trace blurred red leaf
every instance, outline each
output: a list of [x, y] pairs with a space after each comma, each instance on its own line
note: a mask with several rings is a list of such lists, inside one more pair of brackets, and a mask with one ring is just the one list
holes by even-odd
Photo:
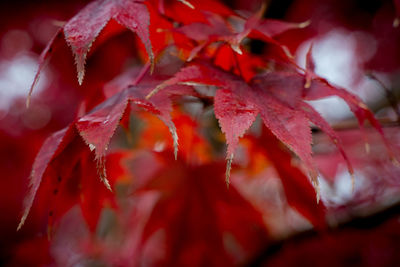
[[[80, 204], [82, 209], [83, 215], [92, 231], [95, 230], [100, 213], [105, 204], [115, 206], [113, 199], [113, 194], [103, 186], [98, 178], [97, 167], [91, 152], [81, 139], [72, 123], [70, 126], [54, 134], [45, 141], [35, 160], [34, 166], [31, 177], [31, 189], [26, 199], [24, 212], [19, 225], [19, 229], [23, 225], [36, 198], [40, 210], [44, 213], [49, 216], [49, 228], [58, 221], [64, 213], [70, 209], [75, 204]], [[112, 187], [113, 186], [120, 172], [113, 172], [110, 182]], [[111, 153], [107, 158], [118, 161], [119, 157], [114, 157]]]
[[321, 202], [317, 203], [315, 192], [306, 175], [302, 172], [300, 168], [293, 163], [293, 157], [291, 154], [275, 136], [267, 129], [263, 128], [261, 136], [257, 138], [252, 137], [248, 137], [253, 143], [250, 153], [255, 153], [251, 150], [261, 151], [273, 165], [277, 172], [282, 183], [285, 194], [288, 204], [296, 210], [313, 224], [317, 229], [322, 230], [327, 228], [326, 220], [325, 216], [326, 212], [325, 205]]
[[[72, 110], [73, 122], [66, 128], [53, 134], [45, 141], [34, 162], [30, 179], [30, 189], [24, 205], [24, 211], [18, 229], [23, 225], [32, 207], [48, 221], [49, 232], [73, 206], [78, 206], [89, 229], [94, 235], [104, 207], [116, 208], [115, 218], [122, 221], [126, 214], [119, 214], [113, 189], [120, 193], [116, 183], [121, 177], [128, 176], [121, 164], [129, 153], [108, 151], [118, 125], [122, 125], [128, 134], [128, 140], [117, 140], [131, 148], [138, 160], [129, 171], [134, 179], [126, 183], [122, 189], [126, 194], [133, 209], [134, 218], [128, 222], [117, 222], [117, 240], [128, 240], [127, 244], [117, 244], [113, 241], [111, 247], [124, 247], [121, 253], [109, 253], [103, 258], [112, 263], [125, 262], [126, 255], [136, 255], [133, 264], [144, 265], [148, 262], [158, 265], [243, 265], [271, 242], [265, 227], [267, 214], [262, 214], [251, 205], [251, 197], [244, 198], [237, 190], [236, 183], [228, 190], [224, 184], [224, 171], [220, 150], [223, 138], [211, 119], [205, 123], [199, 119], [208, 116], [211, 104], [227, 144], [225, 179], [228, 185], [231, 165], [237, 166], [247, 161], [266, 173], [270, 163], [280, 178], [288, 204], [313, 224], [318, 230], [326, 227], [324, 203], [319, 203], [318, 173], [312, 153], [312, 138], [310, 122], [327, 134], [345, 160], [350, 174], [354, 172], [339, 136], [328, 123], [307, 101], [333, 96], [341, 97], [354, 113], [362, 130], [366, 120], [372, 125], [384, 140], [391, 159], [395, 154], [374, 115], [358, 97], [318, 76], [312, 55], [312, 44], [306, 55], [306, 68], [299, 67], [281, 37], [288, 31], [305, 27], [310, 22], [296, 23], [264, 18], [264, 6], [256, 13], [250, 14], [243, 10], [233, 11], [238, 3], [185, 0], [96, 0], [88, 5], [59, 29], [40, 56], [38, 69], [29, 93], [27, 104], [47, 60], [55, 52], [65, 55], [69, 44], [75, 58], [79, 85], [84, 80], [86, 59], [90, 58], [80, 106], [77, 116]], [[108, 246], [110, 233], [104, 233], [105, 237], [99, 235], [87, 242], [91, 247], [82, 253], [83, 257], [101, 259]], [[77, 86], [69, 70], [63, 66], [65, 61], [57, 57], [55, 77], [66, 84], [51, 83], [59, 91]], [[251, 148], [244, 152], [238, 141], [255, 122], [259, 114], [264, 125], [260, 137], [252, 130], [246, 140], [251, 142]], [[42, 263], [49, 260], [50, 255], [30, 255], [31, 245], [17, 247], [16, 254]], [[374, 175], [385, 167], [394, 177], [395, 173], [384, 160], [379, 168], [375, 166]], [[393, 24], [395, 29], [399, 23], [399, 1], [395, 0], [396, 14]], [[147, 200], [140, 194], [150, 192], [159, 199]], [[36, 243], [45, 250], [49, 249], [47, 242], [40, 240]], [[136, 37], [120, 34], [126, 30], [136, 33]], [[334, 167], [336, 172], [340, 163], [335, 157]], [[145, 53], [149, 58], [149, 62], [142, 64]], [[238, 165], [232, 160], [236, 152], [237, 156]], [[178, 155], [178, 134], [180, 138], [180, 150]], [[125, 233], [133, 234], [127, 238], [121, 237]], [[130, 142], [133, 135], [139, 142]], [[303, 165], [297, 165], [297, 156]]]
[[46, 140], [36, 157], [32, 170], [30, 178], [30, 191], [27, 196], [25, 200], [24, 207], [24, 212], [19, 225], [17, 229], [20, 229], [24, 223], [28, 215], [36, 194], [38, 190], [42, 180], [42, 178], [49, 164], [54, 157], [61, 152], [64, 148], [70, 141], [74, 127], [70, 126], [55, 133]]
[[189, 165], [179, 160], [174, 162], [165, 153], [158, 156], [162, 166], [148, 183], [140, 190], [155, 190], [161, 193], [160, 198], [156, 204], [145, 227], [143, 237], [144, 242], [159, 230], [165, 231], [166, 249], [165, 257], [157, 264], [168, 265], [173, 264], [199, 266], [218, 266], [243, 262], [256, 253], [259, 247], [266, 243], [268, 239], [261, 215], [233, 188], [227, 190], [224, 183], [224, 166], [221, 162], [202, 165]]

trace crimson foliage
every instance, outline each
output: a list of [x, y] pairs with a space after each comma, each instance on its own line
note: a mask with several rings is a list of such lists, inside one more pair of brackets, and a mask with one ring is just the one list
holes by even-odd
[[[152, 0], [94, 0], [65, 22], [56, 22], [59, 26], [39, 57], [39, 65], [27, 98], [27, 110], [32, 109], [47, 96], [36, 96], [36, 89], [48, 68], [55, 74], [48, 92], [54, 92], [54, 99], [69, 92], [76, 94], [62, 109], [70, 115], [45, 131], [55, 131], [44, 141], [34, 160], [18, 230], [23, 231], [30, 224], [39, 227], [31, 232], [42, 235], [16, 245], [9, 258], [11, 264], [61, 265], [102, 264], [120, 266], [152, 265], [183, 266], [224, 266], [254, 264], [296, 265], [299, 257], [293, 246], [298, 246], [304, 253], [303, 263], [324, 265], [367, 264], [393, 264], [397, 255], [374, 246], [376, 257], [364, 257], [366, 248], [353, 248], [364, 238], [346, 228], [358, 211], [375, 216], [372, 211], [393, 205], [393, 195], [398, 192], [398, 135], [396, 129], [385, 129], [375, 115], [358, 95], [338, 85], [319, 71], [318, 38], [340, 26], [359, 33], [373, 35], [375, 30], [365, 26], [372, 21], [397, 37], [398, 16], [388, 7], [399, 7], [398, 1], [386, 1], [373, 7], [352, 1], [353, 9], [340, 1], [294, 1], [286, 6], [295, 22], [267, 18], [280, 12], [276, 1], [234, 1], [228, 5], [218, 1]], [[335, 96], [345, 102], [358, 124], [340, 132], [341, 120], [334, 125], [320, 114], [313, 102]], [[375, 34], [375, 54], [356, 66], [361, 80], [368, 70], [376, 84], [385, 84], [373, 74], [383, 70], [388, 78], [398, 66], [387, 61], [374, 64], [380, 58], [388, 56], [378, 48], [386, 41]], [[398, 242], [383, 237], [382, 228], [398, 235], [398, 224], [385, 217], [386, 223], [370, 235], [386, 245]], [[341, 176], [347, 178], [348, 199], [340, 199], [340, 191], [332, 193]], [[315, 235], [320, 238], [321, 249], [330, 250], [332, 254], [313, 255], [308, 249], [316, 246]], [[315, 40], [304, 49], [305, 65], [299, 61], [299, 45], [311, 37]], [[350, 21], [343, 18], [339, 9], [354, 11], [360, 18]], [[383, 86], [393, 108], [398, 115], [395, 93]], [[361, 58], [370, 45], [360, 42], [354, 54]], [[336, 250], [338, 241], [350, 242], [348, 251]], [[338, 238], [329, 236], [336, 224], [343, 227]], [[324, 8], [332, 11], [333, 20], [322, 18]], [[380, 12], [390, 17], [389, 23], [382, 21]], [[39, 247], [45, 254], [33, 256]], [[384, 177], [376, 177], [384, 171]]]

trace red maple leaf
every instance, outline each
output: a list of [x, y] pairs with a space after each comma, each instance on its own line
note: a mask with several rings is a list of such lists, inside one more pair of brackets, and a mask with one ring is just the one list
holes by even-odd
[[[77, 67], [78, 80], [79, 84], [82, 84], [85, 72], [85, 63], [87, 55], [94, 41], [110, 20], [113, 20], [124, 26], [133, 32], [137, 33], [139, 37], [145, 45], [152, 67], [154, 63], [154, 57], [149, 37], [149, 29], [150, 19], [147, 7], [140, 1], [118, 0], [117, 1], [111, 0], [103, 1], [99, 0], [93, 2], [88, 5], [66, 23], [56, 34], [41, 54], [39, 62], [39, 67], [30, 91], [27, 104], [29, 104], [30, 96], [48, 57], [54, 52], [62, 38], [62, 30], [64, 33], [66, 42], [72, 49]], [[120, 31], [119, 27], [108, 28], [111, 32], [106, 33], [108, 38]]]
[[[296, 210], [314, 225], [318, 230], [326, 227], [324, 204], [319, 202], [318, 172], [312, 152], [312, 124], [321, 129], [334, 143], [345, 162], [350, 174], [354, 173], [353, 166], [345, 152], [342, 140], [329, 124], [307, 101], [336, 96], [344, 100], [356, 117], [362, 131], [367, 120], [383, 138], [390, 158], [394, 158], [394, 154], [377, 119], [358, 97], [318, 76], [315, 72], [311, 46], [306, 56], [306, 68], [299, 67], [284, 42], [280, 41], [278, 35], [307, 26], [309, 22], [295, 23], [263, 18], [264, 7], [251, 16], [245, 11], [234, 11], [218, 1], [154, 0], [96, 0], [88, 5], [58, 30], [40, 56], [39, 67], [30, 90], [28, 101], [48, 57], [70, 46], [75, 60], [79, 85], [84, 81], [86, 60], [90, 58], [83, 97], [78, 113], [68, 127], [53, 134], [45, 141], [34, 162], [30, 178], [30, 189], [24, 205], [24, 211], [18, 228], [22, 227], [32, 207], [47, 217], [49, 229], [57, 224], [65, 213], [74, 206], [79, 206], [90, 231], [94, 234], [103, 209], [110, 206], [117, 210], [116, 217], [127, 218], [120, 214], [114, 192], [116, 184], [126, 171], [120, 162], [134, 153], [140, 163], [129, 169], [133, 195], [133, 220], [120, 225], [129, 229], [120, 229], [133, 235], [121, 254], [122, 259], [130, 248], [137, 257], [133, 264], [139, 263], [148, 248], [164, 252], [150, 263], [161, 265], [226, 265], [243, 264], [269, 243], [271, 238], [267, 232], [265, 215], [251, 204], [253, 199], [240, 194], [236, 183], [227, 189], [223, 180], [228, 186], [231, 166], [236, 170], [235, 153], [255, 165], [258, 158], [250, 158], [253, 153], [261, 154], [265, 164], [273, 167], [280, 179], [288, 205]], [[130, 153], [110, 150], [111, 141], [120, 124], [130, 138], [136, 137], [138, 142], [129, 142]], [[252, 53], [254, 39], [267, 43], [279, 52], [272, 56], [264, 51]], [[149, 193], [158, 196], [153, 209], [142, 212], [136, 204], [146, 203], [143, 196]], [[193, 113], [195, 118], [211, 114], [218, 120], [206, 125], [214, 130], [202, 135], [204, 123], [186, 114]], [[130, 44], [119, 40], [120, 34], [127, 30], [137, 34]], [[260, 136], [248, 131], [258, 117], [263, 124]], [[90, 254], [107, 247], [107, 240], [93, 240], [94, 252], [83, 252]], [[227, 146], [225, 171], [221, 156], [222, 132], [225, 136]], [[114, 64], [99, 67], [98, 60], [105, 58]], [[245, 146], [239, 145], [239, 140], [247, 133]], [[104, 256], [108, 262], [117, 263], [113, 256]], [[62, 78], [69, 80], [67, 72], [59, 71]], [[123, 48], [114, 58], [113, 49]], [[149, 59], [146, 64], [142, 58], [146, 53]], [[396, 16], [393, 24], [396, 28], [399, 20]], [[109, 45], [117, 39], [118, 45]], [[178, 152], [178, 135], [181, 147]], [[400, 2], [395, 0], [397, 10]], [[138, 118], [144, 123], [136, 124]], [[216, 131], [218, 122], [221, 131]], [[212, 105], [214, 113], [209, 112]]]
[[192, 165], [179, 161], [171, 161], [171, 157], [161, 154], [157, 156], [162, 166], [141, 190], [154, 190], [160, 193], [160, 197], [153, 210], [144, 229], [143, 236], [143, 242], [147, 241], [153, 234], [160, 230], [165, 231], [166, 254], [159, 264], [168, 265], [174, 264], [183, 265], [196, 265], [200, 266], [207, 265], [217, 266], [242, 262], [256, 253], [260, 245], [267, 242], [267, 236], [261, 215], [233, 188], [227, 191], [224, 182], [224, 163], [215, 163], [200, 165]]
[[[91, 230], [94, 231], [102, 209], [107, 204], [115, 207], [115, 203], [113, 199], [113, 194], [103, 186], [98, 178], [96, 164], [93, 156], [88, 148], [80, 138], [72, 123], [70, 126], [50, 136], [44, 143], [35, 160], [31, 175], [31, 189], [25, 201], [25, 209], [18, 228], [21, 228], [27, 217], [36, 197], [39, 209], [49, 216], [48, 224], [50, 228], [61, 218], [63, 214], [75, 204], [79, 203], [83, 214]], [[111, 175], [110, 183], [113, 185], [117, 177], [117, 172]], [[110, 155], [108, 158], [113, 159], [119, 159]]]
[[[311, 77], [296, 71], [267, 72], [255, 77], [248, 83], [236, 76], [221, 70], [209, 64], [200, 62], [188, 66], [182, 69], [172, 78], [164, 82], [148, 95], [148, 99], [162, 88], [176, 84], [189, 84], [194, 83], [199, 84], [214, 85], [222, 89], [214, 96], [215, 114], [219, 121], [222, 130], [226, 135], [228, 146], [228, 173], [233, 154], [238, 142], [238, 138], [251, 126], [257, 114], [260, 114], [264, 123], [273, 134], [299, 156], [309, 171], [314, 183], [317, 189], [317, 172], [311, 156], [311, 132], [309, 121], [313, 122], [323, 130], [327, 132], [342, 153], [348, 165], [349, 173], [353, 173], [352, 167], [345, 154], [335, 133], [318, 113], [303, 100], [314, 100], [333, 95], [341, 97], [355, 114], [362, 126], [365, 119], [369, 120], [376, 129], [383, 135], [382, 129], [372, 113], [360, 99], [343, 89], [335, 87], [313, 73]], [[307, 73], [313, 71], [308, 69]]]
[[[326, 228], [326, 208], [322, 202], [317, 203], [315, 192], [307, 177], [303, 172], [300, 167], [295, 164], [294, 165], [293, 156], [283, 144], [267, 129], [263, 127], [260, 137], [248, 136], [244, 137], [250, 141], [249, 153], [253, 155], [259, 152], [267, 158], [269, 162], [271, 162], [277, 173], [281, 181], [288, 204], [296, 210], [313, 224], [319, 230]], [[252, 161], [257, 160], [252, 158], [250, 160]]]

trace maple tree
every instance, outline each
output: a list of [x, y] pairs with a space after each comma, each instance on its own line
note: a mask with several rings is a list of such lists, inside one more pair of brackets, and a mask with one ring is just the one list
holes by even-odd
[[[399, 224], [395, 217], [398, 213], [399, 165], [398, 105], [395, 91], [385, 85], [388, 79], [394, 79], [399, 65], [398, 48], [391, 45], [382, 50], [388, 39], [398, 43], [399, 1], [383, 1], [379, 4], [339, 3], [332, 1], [288, 1], [279, 6], [276, 1], [95, 0], [85, 3], [52, 4], [60, 12], [63, 21], [54, 21], [43, 42], [36, 47], [38, 66], [25, 101], [18, 99], [15, 105], [33, 116], [16, 119], [12, 112], [1, 118], [1, 125], [37, 125], [45, 102], [54, 114], [38, 131], [21, 128], [14, 136], [1, 132], [4, 151], [14, 151], [9, 159], [20, 162], [21, 168], [4, 168], [5, 173], [15, 172], [27, 190], [20, 194], [22, 214], [11, 223], [18, 231], [19, 239], [7, 252], [11, 254], [6, 260], [11, 265], [48, 265], [173, 266], [296, 265], [300, 263], [335, 266], [394, 264], [398, 258]], [[323, 40], [318, 39], [341, 26], [356, 33], [351, 40], [356, 60], [353, 84], [370, 79], [385, 94], [391, 105], [370, 109], [359, 94], [325, 76], [319, 67]], [[348, 108], [347, 121], [327, 119], [315, 103], [326, 98], [340, 99]], [[358, 219], [361, 215], [379, 219], [368, 232], [355, 228], [369, 219]], [[348, 20], [341, 10], [356, 13], [358, 19]], [[52, 77], [45, 90], [39, 91], [41, 81]], [[281, 7], [288, 8], [285, 20], [277, 14]], [[332, 18], [324, 18], [326, 8], [331, 11]], [[370, 244], [365, 236], [379, 241]], [[60, 11], [68, 6], [74, 7], [70, 10]], [[299, 57], [302, 48], [304, 63]]]

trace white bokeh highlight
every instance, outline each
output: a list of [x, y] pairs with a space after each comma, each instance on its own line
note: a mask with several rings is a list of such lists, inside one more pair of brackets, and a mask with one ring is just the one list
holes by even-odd
[[[297, 62], [300, 66], [305, 67], [305, 60], [307, 52], [311, 44], [313, 44], [313, 57], [316, 66], [315, 73], [326, 79], [331, 83], [346, 89], [356, 94], [363, 100], [368, 103], [369, 101], [384, 97], [384, 92], [376, 82], [365, 76], [362, 64], [371, 59], [375, 54], [377, 47], [377, 43], [373, 36], [364, 32], [353, 32], [343, 29], [336, 29], [305, 42], [298, 49], [296, 54]], [[324, 99], [310, 102], [322, 116], [332, 123], [351, 117], [352, 115], [350, 110], [343, 100], [337, 97], [329, 97]]]
[[[0, 109], [2, 114], [6, 115], [15, 99], [22, 97], [27, 97], [31, 85], [38, 68], [38, 58], [28, 53], [21, 53], [9, 60], [0, 60]], [[35, 87], [34, 94], [37, 94], [47, 86], [48, 80], [46, 72], [42, 72], [39, 81]]]

